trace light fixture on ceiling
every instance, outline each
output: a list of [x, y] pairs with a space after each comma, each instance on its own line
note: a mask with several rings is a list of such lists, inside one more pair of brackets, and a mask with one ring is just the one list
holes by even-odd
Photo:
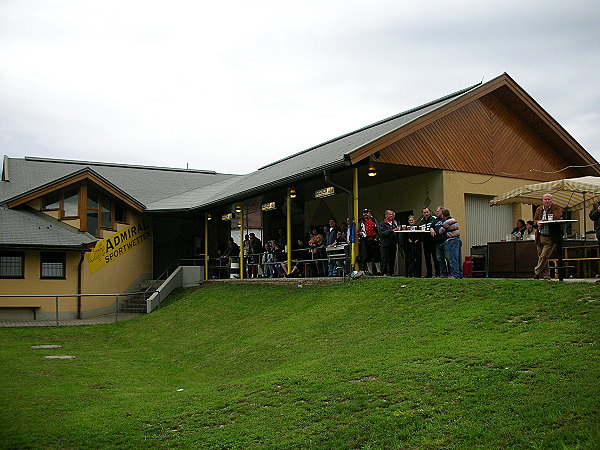
[[377, 169], [374, 163], [370, 163], [368, 169], [368, 176], [372, 177], [377, 175]]

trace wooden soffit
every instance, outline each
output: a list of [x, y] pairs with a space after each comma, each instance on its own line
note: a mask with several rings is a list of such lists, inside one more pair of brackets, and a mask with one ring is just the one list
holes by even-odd
[[[360, 147], [348, 154], [351, 163], [355, 164], [381, 151], [406, 138], [419, 138], [411, 136], [424, 128], [434, 124], [438, 121], [485, 97], [492, 97], [502, 102], [506, 105], [540, 136], [566, 165], [590, 166], [585, 171], [590, 175], [600, 175], [600, 168], [597, 161], [555, 120], [506, 73], [462, 95], [445, 105], [406, 124], [401, 126], [385, 135]], [[438, 157], [432, 157], [425, 167], [440, 169], [449, 168]], [[473, 167], [471, 172], [496, 174], [502, 176], [507, 176], [500, 173], [495, 173], [494, 169], [480, 170], [484, 167], [477, 168]], [[564, 173], [557, 176], [562, 178]]]
[[85, 180], [90, 181], [120, 200], [137, 212], [144, 212], [145, 206], [98, 174], [89, 168], [86, 168], [31, 190], [12, 198], [7, 201], [7, 207], [12, 208], [21, 205], [55, 191]]

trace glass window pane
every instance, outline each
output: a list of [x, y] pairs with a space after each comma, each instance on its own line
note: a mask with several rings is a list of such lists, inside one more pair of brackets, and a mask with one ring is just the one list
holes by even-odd
[[44, 205], [43, 209], [46, 210], [55, 210], [60, 208], [60, 197], [58, 192], [57, 192], [49, 194], [45, 197], [44, 198]]
[[78, 212], [79, 192], [78, 187], [74, 189], [69, 189], [64, 192], [64, 217], [78, 217]]
[[41, 253], [41, 277], [43, 278], [47, 277], [54, 278], [65, 278], [65, 253]]
[[87, 207], [90, 208], [97, 208], [98, 206], [98, 195], [96, 191], [90, 186], [88, 186], [87, 197]]
[[112, 228], [112, 215], [111, 201], [105, 198], [102, 198], [101, 204], [102, 208], [102, 227], [107, 228]]
[[7, 253], [7, 254], [0, 255], [0, 277], [23, 277], [23, 255]]
[[91, 234], [95, 236], [98, 235], [98, 212], [93, 210], [88, 210], [87, 213], [87, 231]]
[[115, 221], [120, 222], [127, 222], [126, 217], [126, 208], [122, 206], [124, 205], [119, 204], [115, 204]]

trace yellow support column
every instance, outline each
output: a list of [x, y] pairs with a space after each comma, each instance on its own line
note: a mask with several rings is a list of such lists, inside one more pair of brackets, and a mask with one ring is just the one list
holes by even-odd
[[355, 270], [360, 270], [356, 262], [357, 257], [358, 253], [358, 239], [356, 235], [358, 224], [359, 219], [358, 215], [359, 215], [358, 199], [359, 195], [358, 176], [358, 169], [356, 166], [353, 170], [353, 218], [355, 225], [355, 232], [354, 241], [351, 248], [351, 264]]
[[292, 267], [291, 268], [292, 254], [292, 247], [291, 224], [292, 226], [291, 213], [292, 210], [291, 205], [291, 188], [287, 188], [287, 207], [286, 209], [287, 233], [286, 239], [287, 237], [287, 269], [288, 273], [291, 271]]
[[241, 209], [239, 213], [240, 215], [240, 223], [239, 221], [240, 227], [240, 265], [239, 263], [240, 271], [240, 279], [244, 279], [244, 253], [243, 255], [244, 249], [243, 250], [244, 245], [244, 241], [243, 238], [244, 234], [243, 207], [240, 207]]
[[204, 273], [205, 271], [205, 280], [208, 280], [209, 274], [209, 261], [208, 238], [208, 226], [210, 213], [205, 213], [204, 234], [204, 250], [205, 258], [204, 264], [205, 268]]

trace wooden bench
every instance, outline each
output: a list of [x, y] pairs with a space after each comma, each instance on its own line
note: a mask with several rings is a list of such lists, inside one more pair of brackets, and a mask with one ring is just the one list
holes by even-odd
[[[594, 257], [592, 258], [563, 258], [563, 268], [566, 269], [571, 268], [575, 268], [577, 272], [576, 271], [577, 278], [591, 278], [592, 271], [589, 263], [595, 263], [599, 266], [596, 269], [596, 274], [600, 273], [600, 257]], [[555, 278], [558, 278], [558, 272], [557, 268], [558, 264], [558, 259], [554, 258], [548, 260], [549, 266], [550, 269], [554, 270]], [[565, 266], [566, 263], [576, 263], [576, 266], [569, 265]]]
[[33, 312], [34, 320], [37, 320], [37, 311], [42, 307], [40, 306], [19, 305], [14, 306], [12, 305], [10, 306], [0, 306], [0, 309], [28, 309], [32, 311]]

